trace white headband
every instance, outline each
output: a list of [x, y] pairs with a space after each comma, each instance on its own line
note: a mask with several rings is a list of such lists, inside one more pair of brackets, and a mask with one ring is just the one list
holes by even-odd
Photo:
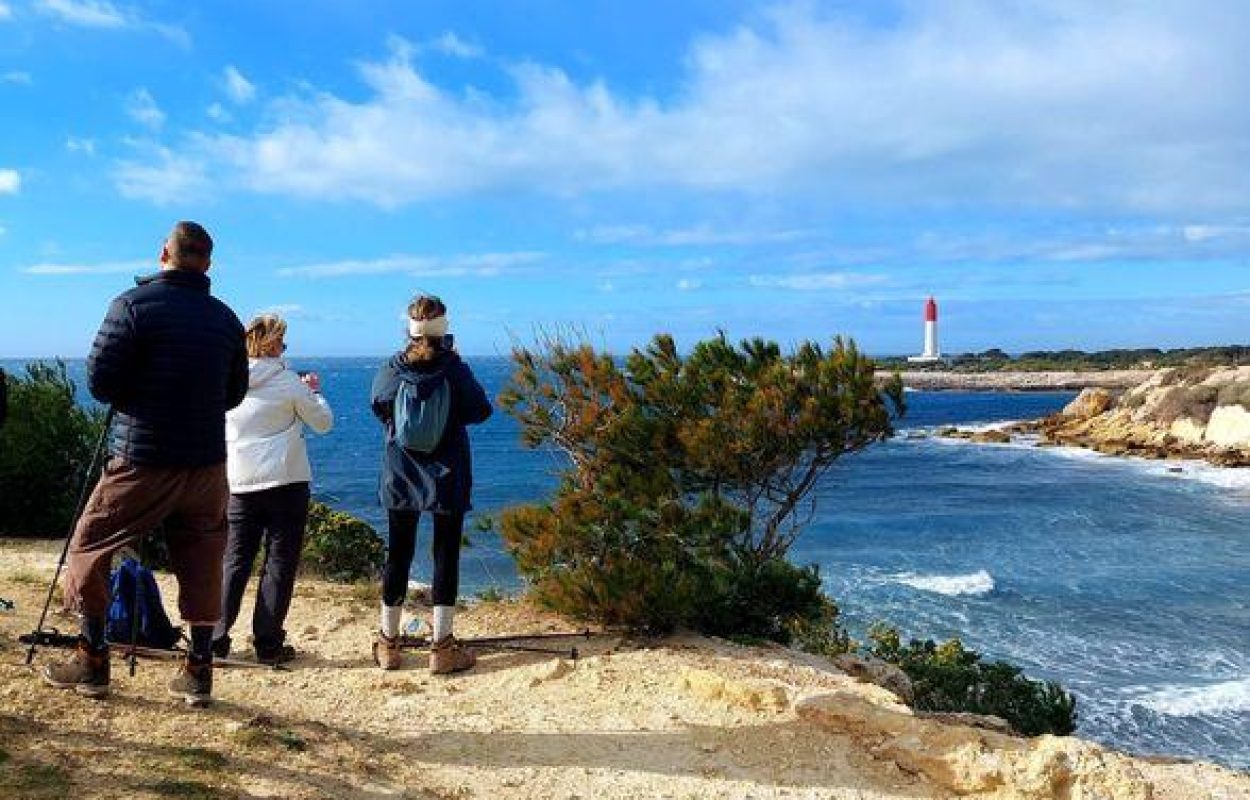
[[413, 338], [424, 336], [439, 337], [445, 336], [448, 330], [448, 319], [445, 315], [429, 320], [417, 320], [409, 319], [408, 326], [409, 336]]

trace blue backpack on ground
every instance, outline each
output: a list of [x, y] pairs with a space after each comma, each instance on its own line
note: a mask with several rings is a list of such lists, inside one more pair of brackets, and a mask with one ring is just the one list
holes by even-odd
[[137, 616], [137, 634], [134, 641], [140, 646], [165, 649], [172, 648], [182, 637], [181, 629], [172, 625], [162, 603], [158, 586], [151, 572], [134, 559], [128, 558], [123, 560], [111, 578], [111, 604], [108, 611], [106, 638], [111, 642], [124, 645], [130, 644], [134, 635]]
[[[444, 376], [438, 380], [429, 389], [429, 383], [422, 387], [408, 381], [401, 381], [396, 395], [394, 414], [394, 435], [397, 442], [406, 449], [428, 454], [434, 451], [442, 440], [449, 414], [451, 402], [451, 390]], [[423, 398], [422, 391], [424, 387], [428, 393]]]

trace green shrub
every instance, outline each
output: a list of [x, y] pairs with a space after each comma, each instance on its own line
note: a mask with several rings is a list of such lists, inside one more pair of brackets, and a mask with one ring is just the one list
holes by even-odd
[[385, 545], [373, 528], [363, 521], [345, 512], [335, 510], [321, 502], [313, 501], [310, 505], [307, 529], [301, 560], [301, 568], [303, 572], [339, 582], [352, 582], [376, 578], [385, 560]]
[[64, 536], [71, 521], [78, 496], [103, 426], [103, 412], [81, 408], [75, 402], [75, 386], [68, 376], [64, 362], [32, 364], [27, 365], [25, 376], [8, 376], [9, 412], [7, 421], [0, 428], [0, 533], [11, 536], [36, 537]]
[[783, 559], [775, 558], [760, 563], [740, 558], [707, 570], [701, 593], [703, 600], [694, 605], [689, 623], [694, 628], [710, 634], [730, 637], [745, 634], [826, 654], [845, 652], [846, 635], [838, 626], [838, 608], [823, 592], [817, 567], [798, 567]]
[[931, 640], [912, 640], [904, 645], [896, 628], [878, 624], [869, 631], [871, 655], [899, 666], [912, 679], [915, 695], [914, 706], [917, 710], [972, 713], [997, 716], [1007, 721], [1017, 732], [1030, 736], [1044, 734], [1069, 735], [1076, 729], [1077, 715], [1075, 698], [1057, 683], [1032, 680], [1023, 675], [1019, 668], [1002, 661], [984, 662], [977, 652], [965, 648], [958, 638], [939, 644]]
[[513, 354], [516, 371], [500, 402], [521, 423], [523, 442], [532, 447], [551, 447], [568, 457], [568, 466], [551, 501], [509, 509], [501, 518], [501, 534], [537, 600], [562, 613], [607, 624], [662, 631], [683, 625], [714, 634], [786, 642], [832, 651], [846, 637], [836, 627], [836, 606], [822, 594], [816, 572], [795, 567], [784, 560], [809, 513], [813, 486], [841, 455], [857, 452], [892, 435], [891, 410], [902, 411], [901, 383], [876, 384], [874, 363], [840, 338], [829, 351], [807, 342], [785, 356], [777, 344], [756, 339], [733, 345], [722, 335], [696, 344], [688, 356], [679, 353], [673, 338], [661, 335], [622, 361], [587, 345], [548, 340], [536, 351], [518, 347]]

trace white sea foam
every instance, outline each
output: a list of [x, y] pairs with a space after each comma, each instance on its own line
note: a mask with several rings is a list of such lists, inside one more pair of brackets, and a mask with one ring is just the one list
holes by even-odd
[[1214, 466], [1203, 461], [1188, 459], [1162, 461], [1132, 457], [1106, 455], [1086, 448], [1060, 446], [1040, 449], [1048, 454], [1066, 459], [1134, 469], [1141, 473], [1181, 480], [1195, 481], [1239, 493], [1250, 493], [1250, 468], [1235, 468]]
[[[1014, 434], [1010, 443], [995, 446], [1033, 450], [1038, 453], [1069, 460], [1135, 470], [1140, 473], [1180, 480], [1194, 481], [1227, 490], [1236, 497], [1250, 500], [1250, 468], [1235, 468], [1215, 466], [1203, 461], [1188, 459], [1156, 460], [1127, 456], [1115, 456], [1076, 446], [1035, 447], [1040, 438], [1034, 434]], [[967, 439], [943, 437], [936, 435], [950, 425], [899, 430], [903, 441], [924, 442], [958, 446], [987, 446]], [[958, 429], [976, 433], [1009, 426], [1011, 422], [959, 424]], [[907, 440], [907, 434], [923, 434], [923, 438]]]
[[[1027, 421], [1017, 418], [1016, 420], [981, 421], [899, 428], [896, 432], [899, 436], [916, 435], [935, 436], [941, 432], [954, 428], [958, 430], [973, 433], [985, 432], [1000, 429]], [[956, 439], [953, 441], [968, 441]]]
[[1250, 711], [1250, 677], [1203, 686], [1167, 686], [1139, 695], [1132, 703], [1158, 713], [1168, 716], [1184, 717], [1231, 713], [1241, 713]]
[[987, 594], [995, 589], [995, 581], [987, 570], [980, 570], [974, 573], [959, 575], [918, 575], [914, 573], [903, 573], [890, 577], [891, 581], [919, 590], [937, 593], [948, 596], [977, 596]]

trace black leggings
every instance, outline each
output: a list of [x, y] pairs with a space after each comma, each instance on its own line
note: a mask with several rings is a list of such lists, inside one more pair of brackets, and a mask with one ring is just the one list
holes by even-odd
[[[412, 561], [415, 553], [416, 535], [420, 512], [408, 510], [388, 510], [389, 542], [383, 576], [383, 604], [393, 607], [402, 605], [407, 589]], [[432, 550], [434, 566], [432, 593], [433, 604], [437, 606], [454, 606], [458, 595], [460, 550], [464, 517], [463, 513], [433, 513], [433, 545]]]

